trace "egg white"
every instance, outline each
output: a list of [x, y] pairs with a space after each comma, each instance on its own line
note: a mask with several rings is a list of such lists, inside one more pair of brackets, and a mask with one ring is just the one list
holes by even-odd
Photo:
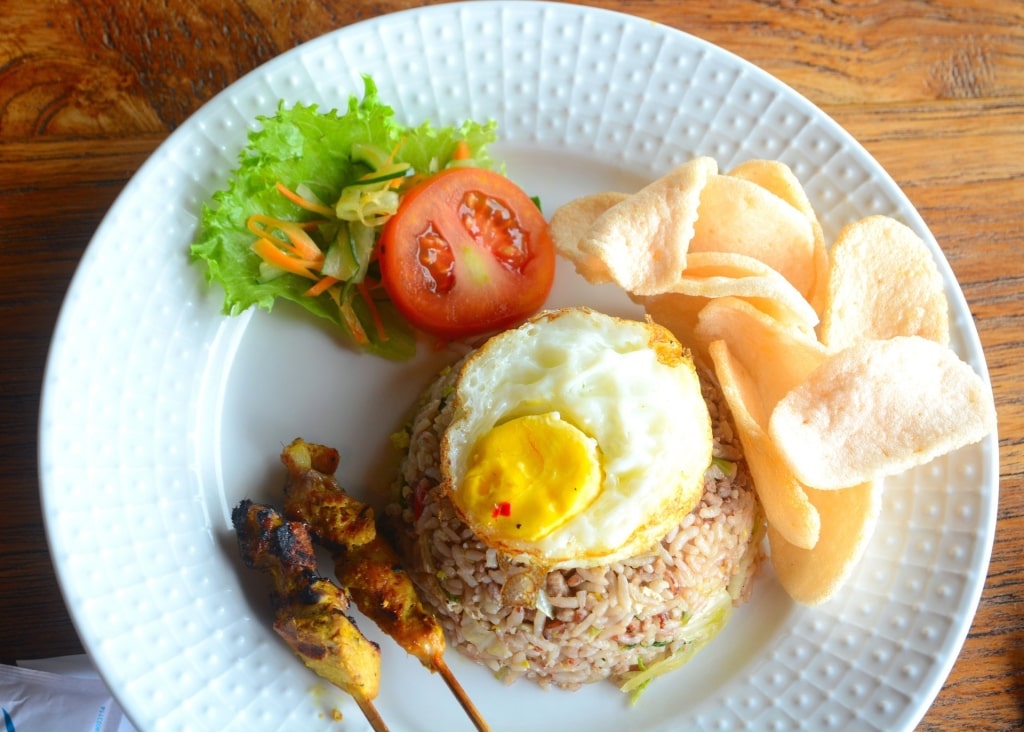
[[[541, 313], [517, 328], [493, 337], [463, 363], [453, 394], [453, 416], [441, 443], [442, 486], [462, 518], [485, 542], [515, 558], [549, 569], [604, 564], [641, 553], [655, 544], [697, 504], [703, 491], [703, 476], [712, 456], [711, 422], [691, 357], [668, 331], [654, 323], [619, 319], [581, 307]], [[588, 507], [540, 539], [529, 541], [487, 533], [460, 504], [456, 491], [475, 443], [494, 426], [518, 416], [556, 412], [565, 420], [596, 440], [602, 457], [603, 482], [599, 495]]]

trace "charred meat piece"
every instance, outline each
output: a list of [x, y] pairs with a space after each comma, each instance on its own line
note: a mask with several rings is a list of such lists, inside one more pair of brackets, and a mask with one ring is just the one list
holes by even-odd
[[300, 521], [289, 521], [273, 507], [243, 500], [231, 512], [243, 562], [251, 568], [267, 572], [273, 579], [271, 602], [274, 613], [274, 629], [311, 670], [350, 694], [370, 720], [375, 730], [383, 732], [386, 728], [370, 702], [378, 693], [380, 677], [380, 650], [378, 645], [364, 637], [347, 613], [349, 601], [344, 591], [329, 580], [318, 575], [312, 538], [308, 525]]
[[308, 526], [299, 521], [286, 521], [283, 515], [271, 506], [258, 504], [247, 499], [240, 502], [232, 511], [232, 519], [239, 545], [241, 556], [247, 567], [269, 572], [275, 580], [275, 591], [286, 591], [293, 584], [316, 572], [316, 559]]

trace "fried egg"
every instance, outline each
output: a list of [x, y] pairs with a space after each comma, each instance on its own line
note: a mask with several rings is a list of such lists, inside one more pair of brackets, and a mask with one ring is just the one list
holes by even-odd
[[518, 328], [496, 335], [464, 361], [454, 387], [452, 419], [441, 441], [441, 485], [461, 518], [484, 543], [511, 557], [547, 569], [604, 564], [644, 552], [662, 538], [699, 502], [712, 448], [711, 421], [692, 359], [670, 332], [654, 323], [615, 318], [582, 307], [541, 313]]

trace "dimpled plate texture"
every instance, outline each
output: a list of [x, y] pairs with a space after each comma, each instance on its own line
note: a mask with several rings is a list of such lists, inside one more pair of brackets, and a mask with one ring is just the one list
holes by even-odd
[[[220, 290], [208, 286], [186, 255], [202, 204], [225, 183], [250, 130], [282, 100], [336, 107], [362, 91], [361, 74], [370, 72], [402, 121], [450, 124], [466, 118], [497, 119], [508, 173], [550, 211], [576, 195], [612, 188], [632, 189], [695, 154], [712, 155], [723, 169], [749, 157], [780, 158], [802, 179], [831, 239], [847, 221], [872, 213], [891, 214], [915, 228], [932, 247], [949, 290], [955, 349], [983, 375], [986, 365], [966, 304], [941, 252], [903, 193], [858, 144], [809, 102], [748, 63], [683, 33], [637, 18], [583, 7], [535, 2], [479, 2], [437, 6], [382, 17], [326, 34], [257, 69], [209, 102], [168, 139], [128, 184], [87, 247], [59, 318], [44, 384], [40, 439], [41, 493], [50, 545], [65, 599], [82, 640], [132, 720], [141, 730], [365, 730], [369, 727], [349, 698], [319, 680], [295, 659], [271, 630], [265, 578], [242, 567], [230, 526], [229, 509], [244, 496], [273, 501], [282, 479], [277, 453], [295, 435], [338, 446], [343, 454], [339, 478], [354, 493], [375, 501], [389, 481], [388, 436], [448, 354], [426, 352], [410, 364], [392, 364], [343, 351], [325, 330], [288, 307], [222, 318]], [[451, 651], [448, 662], [496, 731], [575, 730], [910, 730], [923, 715], [952, 666], [971, 621], [987, 570], [997, 503], [997, 449], [994, 437], [888, 482], [883, 516], [864, 558], [841, 595], [818, 609], [793, 606], [767, 570], [756, 583], [754, 597], [692, 664], [652, 684], [635, 706], [606, 683], [575, 692], [545, 691], [526, 681], [508, 687]], [[393, 731], [471, 729], [444, 685], [363, 621], [361, 628], [384, 646], [383, 689], [375, 702]], [[620, 314], [636, 313], [621, 293], [586, 286], [563, 264], [550, 305], [587, 304]]]

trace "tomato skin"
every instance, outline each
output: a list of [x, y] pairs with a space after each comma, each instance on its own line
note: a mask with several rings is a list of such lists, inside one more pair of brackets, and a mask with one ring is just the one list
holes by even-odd
[[444, 339], [454, 340], [487, 333], [514, 326], [538, 310], [546, 299], [554, 280], [555, 254], [545, 218], [527, 194], [506, 177], [493, 171], [477, 168], [451, 168], [430, 177], [405, 194], [396, 214], [384, 225], [380, 238], [379, 258], [383, 285], [391, 301], [406, 319], [417, 328]]

